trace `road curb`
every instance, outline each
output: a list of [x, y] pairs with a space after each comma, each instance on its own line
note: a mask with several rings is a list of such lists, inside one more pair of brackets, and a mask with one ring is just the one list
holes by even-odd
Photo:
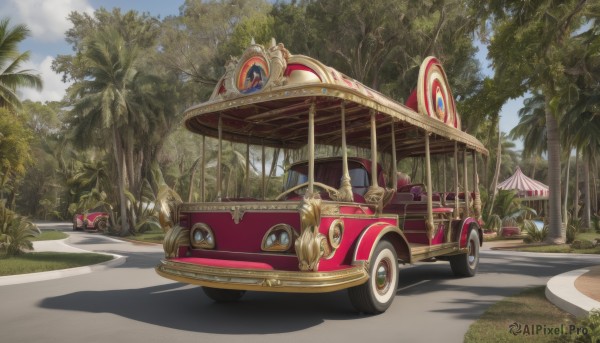
[[545, 291], [546, 298], [558, 307], [578, 317], [587, 316], [592, 309], [600, 309], [600, 302], [597, 301], [581, 293], [575, 286], [575, 280], [580, 276], [588, 272], [590, 269], [584, 268], [563, 273], [551, 278], [547, 283]]
[[127, 257], [122, 255], [107, 253], [97, 253], [100, 254], [109, 255], [115, 257], [111, 260], [93, 265], [71, 268], [43, 272], [4, 276], [0, 277], [0, 286], [4, 286], [34, 282], [50, 280], [73, 276], [81, 275], [103, 270], [121, 265], [126, 262]]

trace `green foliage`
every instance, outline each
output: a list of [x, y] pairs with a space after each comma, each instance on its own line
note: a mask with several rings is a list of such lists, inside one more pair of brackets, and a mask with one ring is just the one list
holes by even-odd
[[548, 226], [543, 226], [545, 227], [541, 230], [537, 229], [536, 225], [530, 226], [528, 224], [528, 226], [524, 228], [527, 235], [527, 236], [524, 240], [524, 242], [529, 243], [539, 242], [543, 242], [548, 234], [549, 228], [548, 230]]
[[13, 111], [21, 105], [20, 100], [17, 95], [17, 89], [24, 87], [32, 87], [39, 90], [42, 86], [41, 76], [33, 74], [31, 70], [19, 70], [22, 64], [28, 61], [30, 55], [29, 52], [20, 53], [18, 50], [19, 43], [25, 39], [29, 34], [29, 29], [24, 25], [17, 25], [9, 28], [10, 22], [8, 18], [0, 19], [0, 107]]
[[600, 309], [593, 309], [589, 314], [589, 315], [583, 318], [579, 318], [573, 325], [586, 331], [588, 335], [574, 335], [563, 335], [552, 341], [557, 342], [565, 343], [569, 342], [578, 343], [594, 343], [600, 341]]
[[4, 205], [0, 205], [0, 252], [3, 252], [5, 256], [10, 257], [21, 254], [23, 249], [33, 249], [32, 238], [40, 234], [39, 228], [27, 219], [5, 208]]
[[33, 138], [27, 128], [23, 126], [22, 122], [18, 116], [10, 112], [4, 108], [0, 108], [0, 187], [6, 185], [7, 181], [24, 173], [27, 165], [31, 160], [30, 140]]
[[592, 227], [594, 228], [595, 232], [600, 234], [600, 217], [599, 215], [596, 215], [592, 216]]
[[501, 228], [503, 224], [502, 220], [499, 215], [495, 214], [493, 214], [485, 220], [486, 226], [487, 229], [496, 232], [498, 232], [500, 228]]
[[582, 239], [580, 240], [574, 240], [571, 245], [571, 248], [576, 249], [591, 249], [595, 247], [596, 245], [595, 243], [589, 240]]
[[573, 243], [578, 233], [585, 231], [583, 225], [583, 221], [579, 218], [571, 217], [568, 221], [567, 227], [566, 238], [566, 243], [568, 244]]

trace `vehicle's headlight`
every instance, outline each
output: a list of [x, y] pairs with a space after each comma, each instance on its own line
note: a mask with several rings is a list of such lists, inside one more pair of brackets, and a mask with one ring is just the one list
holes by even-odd
[[194, 248], [211, 249], [215, 248], [215, 240], [213, 232], [211, 228], [207, 224], [203, 223], [195, 223], [190, 231], [191, 243]]
[[261, 248], [264, 251], [286, 251], [290, 249], [292, 245], [293, 235], [293, 230], [291, 226], [287, 224], [277, 224], [269, 229], [265, 235], [262, 241]]
[[337, 219], [332, 222], [330, 226], [328, 235], [329, 241], [330, 244], [333, 249], [337, 249], [341, 244], [343, 236], [344, 228], [344, 223], [341, 219]]

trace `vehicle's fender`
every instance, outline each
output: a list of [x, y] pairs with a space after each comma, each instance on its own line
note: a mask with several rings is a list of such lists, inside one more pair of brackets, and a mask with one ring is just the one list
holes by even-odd
[[98, 221], [102, 219], [104, 219], [108, 220], [108, 215], [106, 214], [98, 214], [93, 220], [93, 225], [95, 226]]
[[395, 248], [399, 259], [406, 263], [412, 263], [412, 255], [411, 255], [407, 239], [399, 228], [384, 222], [378, 222], [370, 225], [362, 232], [357, 241], [352, 263], [353, 265], [364, 264], [370, 260], [378, 242], [384, 238], [389, 240]]
[[478, 236], [479, 234], [480, 246], [481, 246], [483, 242], [483, 233], [476, 219], [471, 217], [467, 217], [459, 224], [460, 230], [460, 235], [457, 237], [460, 237], [459, 242], [459, 248], [463, 249], [467, 247], [467, 241], [471, 230], [477, 230]]

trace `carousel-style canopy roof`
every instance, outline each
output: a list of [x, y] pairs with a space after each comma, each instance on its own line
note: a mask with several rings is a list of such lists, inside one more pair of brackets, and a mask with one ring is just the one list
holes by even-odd
[[230, 141], [276, 147], [296, 149], [307, 144], [309, 107], [315, 104], [315, 140], [317, 144], [339, 145], [341, 141], [341, 110], [345, 110], [347, 145], [370, 148], [370, 120], [372, 111], [376, 112], [378, 150], [391, 151], [391, 128], [393, 124], [398, 156], [419, 156], [424, 154], [424, 134], [430, 134], [430, 150], [432, 154], [454, 151], [454, 142], [458, 142], [459, 149], [468, 149], [487, 154], [487, 150], [477, 139], [462, 131], [452, 94], [442, 67], [437, 59], [430, 57], [423, 62], [416, 93], [417, 105], [409, 107], [394, 101], [312, 58], [300, 55], [291, 55], [284, 46], [273, 41], [268, 48], [252, 43], [240, 58], [233, 58], [226, 66], [226, 73], [219, 81], [208, 101], [187, 109], [185, 113], [185, 125], [190, 131], [213, 137], [218, 137], [219, 121], [222, 128], [221, 138]]
[[510, 177], [499, 184], [496, 188], [506, 190], [516, 190], [519, 197], [530, 200], [547, 199], [549, 194], [549, 187], [542, 183], [528, 177], [521, 171], [520, 167], [517, 167], [515, 173]]

